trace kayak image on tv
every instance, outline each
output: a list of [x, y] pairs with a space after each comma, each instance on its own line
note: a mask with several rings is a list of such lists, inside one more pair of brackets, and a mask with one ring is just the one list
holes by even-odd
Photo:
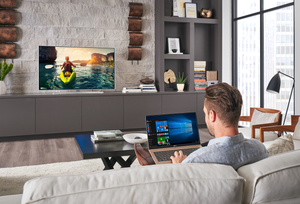
[[74, 47], [43, 46], [39, 46], [39, 90], [50, 90], [73, 89], [115, 89], [115, 48], [96, 48]]

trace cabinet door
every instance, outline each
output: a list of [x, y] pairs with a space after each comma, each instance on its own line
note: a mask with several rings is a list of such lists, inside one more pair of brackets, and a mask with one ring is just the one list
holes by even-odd
[[205, 115], [203, 111], [204, 101], [205, 97], [205, 93], [201, 93], [197, 94], [197, 120], [198, 124], [205, 125]]
[[197, 95], [195, 94], [181, 94], [179, 93], [175, 95], [163, 95], [162, 98], [162, 113], [165, 114], [179, 113], [192, 112], [196, 112], [197, 110]]
[[36, 134], [58, 133], [73, 132], [77, 132], [81, 131], [81, 97], [62, 97], [60, 98], [36, 98]]
[[1, 127], [0, 136], [10, 136], [27, 135], [31, 135], [35, 134], [35, 98], [22, 98], [18, 99], [0, 99], [0, 105], [1, 109], [0, 120]]
[[106, 130], [117, 129], [123, 129], [123, 96], [105, 96], [101, 97], [82, 97], [82, 131]]
[[146, 115], [150, 115], [161, 114], [161, 96], [159, 95], [146, 95], [144, 96], [124, 96], [124, 127], [125, 129], [138, 128], [145, 128], [146, 131], [146, 124], [145, 119]]

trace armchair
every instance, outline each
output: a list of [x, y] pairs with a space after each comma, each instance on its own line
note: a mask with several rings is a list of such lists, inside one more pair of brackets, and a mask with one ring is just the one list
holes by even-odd
[[[264, 139], [265, 133], [266, 131], [270, 131], [287, 132], [293, 132], [294, 134], [293, 139], [294, 145], [294, 149], [300, 149], [300, 138], [296, 138], [295, 135], [296, 134], [300, 134], [295, 132], [296, 127], [299, 120], [300, 115], [291, 115], [291, 125], [278, 125], [274, 126], [262, 127], [260, 129], [260, 136], [263, 140]], [[273, 142], [266, 142], [263, 144], [267, 147]]]
[[250, 122], [251, 125], [250, 128], [239, 128], [239, 132], [243, 133], [244, 137], [248, 138], [252, 138], [259, 139], [263, 143], [265, 139], [270, 140], [274, 140], [280, 136], [281, 134], [281, 130], [277, 133], [272, 132], [268, 133], [267, 138], [263, 137], [260, 136], [260, 134], [259, 129], [262, 127], [279, 125], [281, 124], [282, 116], [281, 111], [275, 109], [261, 108], [252, 108], [254, 107], [250, 108], [250, 116], [240, 116], [240, 117], [239, 121], [243, 121]]

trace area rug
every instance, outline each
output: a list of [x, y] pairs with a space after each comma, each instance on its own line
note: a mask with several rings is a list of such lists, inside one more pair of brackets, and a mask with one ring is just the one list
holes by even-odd
[[[23, 186], [25, 182], [29, 180], [37, 177], [48, 176], [63, 175], [68, 174], [72, 175], [77, 174], [87, 174], [87, 173], [103, 171], [104, 167], [101, 159], [92, 159], [88, 160], [84, 160], [68, 162], [53, 163], [49, 164], [37, 165], [27, 166], [8, 168], [0, 168], [0, 196], [7, 195], [18, 194], [22, 194], [23, 190]], [[131, 166], [131, 168], [136, 167], [140, 165], [136, 159]], [[116, 169], [120, 169], [120, 166], [117, 162], [114, 167]], [[127, 158], [123, 157], [125, 159]]]

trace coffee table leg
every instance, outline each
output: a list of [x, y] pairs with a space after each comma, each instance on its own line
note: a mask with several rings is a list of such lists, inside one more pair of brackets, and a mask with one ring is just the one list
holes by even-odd
[[114, 164], [118, 161], [113, 157], [110, 159], [107, 157], [104, 158], [101, 158], [103, 163], [105, 167], [103, 170], [106, 170], [113, 169]]
[[115, 169], [114, 168], [114, 166], [117, 161], [123, 169], [123, 167], [130, 167], [132, 163], [133, 163], [136, 158], [136, 156], [135, 155], [131, 155], [127, 158], [126, 162], [121, 156], [113, 157], [112, 156], [110, 160], [108, 157], [102, 158], [101, 158], [103, 163], [105, 167], [103, 170]]
[[136, 158], [136, 155], [130, 155], [130, 156], [126, 161], [129, 165], [129, 166], [133, 163]]

